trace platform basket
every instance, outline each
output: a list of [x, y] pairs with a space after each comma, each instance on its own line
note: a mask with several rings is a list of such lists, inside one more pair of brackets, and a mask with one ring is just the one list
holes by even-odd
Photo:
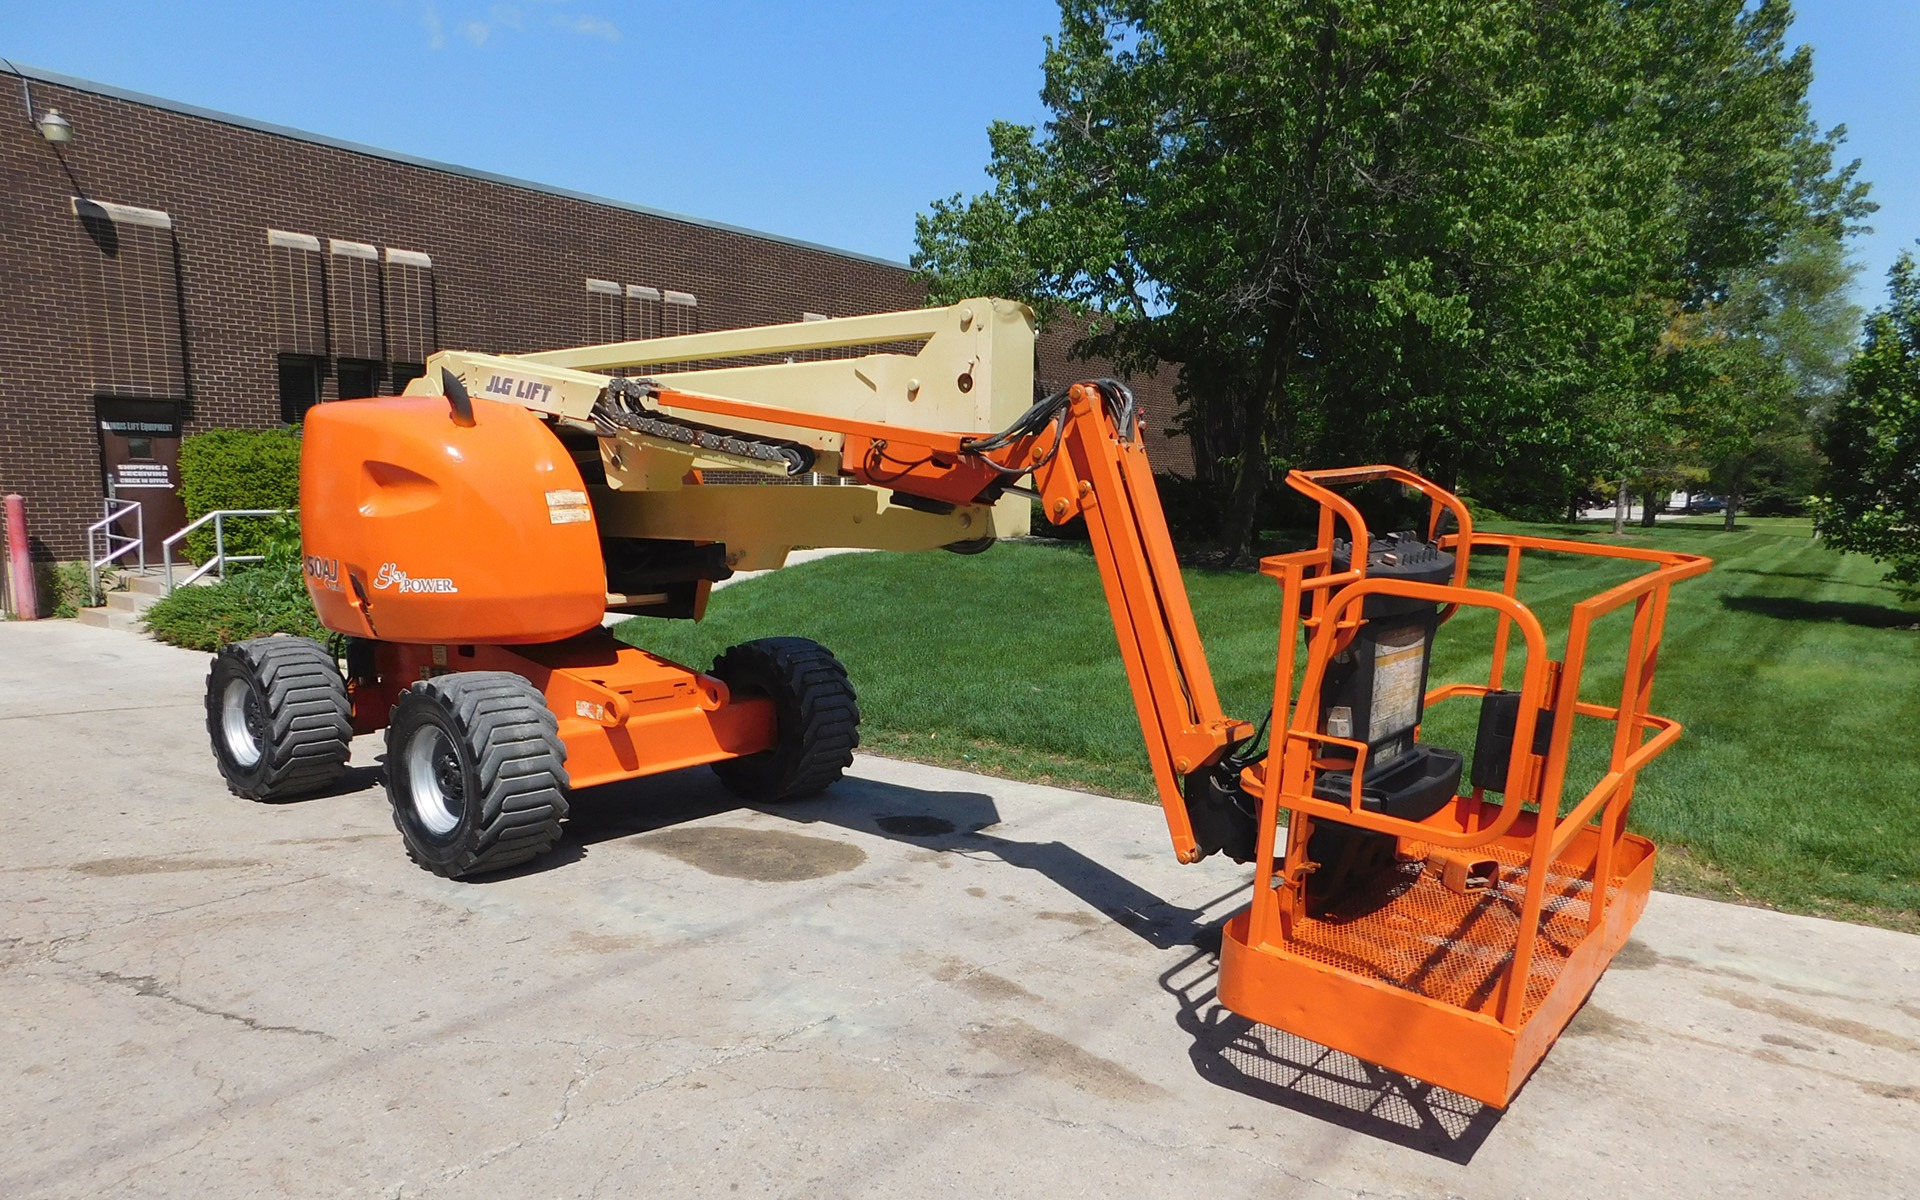
[[[1497, 1107], [1505, 1107], [1586, 998], [1642, 912], [1653, 883], [1654, 846], [1625, 828], [1638, 773], [1680, 736], [1680, 724], [1648, 711], [1670, 586], [1709, 568], [1704, 557], [1637, 548], [1476, 532], [1461, 502], [1409, 471], [1373, 466], [1342, 472], [1293, 473], [1288, 482], [1321, 505], [1319, 545], [1262, 561], [1282, 589], [1275, 748], [1241, 775], [1243, 787], [1259, 801], [1253, 901], [1223, 932], [1220, 1002], [1241, 1015]], [[1369, 809], [1360, 786], [1369, 745], [1318, 728], [1320, 689], [1330, 662], [1353, 643], [1367, 599], [1400, 596], [1441, 606], [1446, 617], [1468, 608], [1490, 609], [1497, 619], [1486, 683], [1451, 683], [1427, 691], [1425, 705], [1502, 695], [1510, 641], [1525, 655], [1516, 717], [1499, 789], [1475, 787], [1420, 821]], [[1336, 521], [1354, 538], [1345, 562], [1363, 562], [1367, 531], [1357, 509], [1327, 486], [1376, 481], [1398, 482], [1430, 498], [1429, 539], [1454, 553], [1458, 567], [1450, 585], [1371, 577], [1335, 564]], [[1573, 606], [1562, 658], [1551, 657], [1541, 623], [1518, 596], [1522, 556], [1529, 551], [1611, 558], [1644, 571]], [[1310, 903], [1307, 881], [1320, 866], [1307, 856], [1316, 824], [1330, 822], [1393, 839], [1396, 857]], [[1632, 612], [1617, 704], [1580, 699], [1593, 624], [1615, 611]], [[1564, 801], [1574, 725], [1609, 725], [1610, 747], [1597, 780], [1571, 803]], [[1466, 585], [1474, 553], [1505, 556], [1500, 590]], [[1465, 888], [1443, 865], [1463, 857], [1495, 866], [1491, 886]], [[1331, 800], [1322, 781], [1331, 764], [1344, 763], [1351, 794]], [[1292, 661], [1303, 628], [1310, 638], [1298, 696], [1292, 693]]]

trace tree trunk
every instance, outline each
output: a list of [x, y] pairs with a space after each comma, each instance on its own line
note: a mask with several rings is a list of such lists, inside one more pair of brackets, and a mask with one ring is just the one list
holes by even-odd
[[1299, 297], [1295, 295], [1270, 325], [1265, 350], [1258, 367], [1241, 396], [1238, 462], [1235, 480], [1222, 533], [1224, 565], [1234, 565], [1246, 557], [1254, 538], [1259, 503], [1267, 483], [1269, 414], [1274, 396], [1286, 400], [1288, 376], [1298, 344], [1297, 314]]
[[1234, 484], [1226, 514], [1222, 537], [1225, 563], [1231, 565], [1241, 560], [1247, 553], [1253, 539], [1259, 502], [1267, 481], [1266, 422], [1266, 398], [1255, 389], [1250, 389], [1242, 400], [1241, 425]]
[[1180, 384], [1184, 391], [1185, 417], [1193, 458], [1195, 479], [1206, 494], [1219, 495], [1229, 493], [1235, 481], [1234, 463], [1239, 443], [1238, 413], [1231, 386], [1224, 374], [1205, 358], [1191, 358], [1180, 367]]
[[1581, 515], [1580, 493], [1576, 492], [1569, 496], [1566, 521], [1570, 525], [1576, 523]]
[[1657, 514], [1656, 504], [1658, 493], [1650, 491], [1644, 494], [1641, 524], [1643, 528], [1654, 528]]
[[1724, 497], [1725, 503], [1723, 528], [1725, 532], [1734, 532], [1736, 527], [1736, 514], [1742, 497], [1740, 490], [1736, 489], [1731, 491]]
[[1624, 534], [1631, 497], [1629, 482], [1623, 477], [1618, 483], [1616, 492], [1612, 533], [1617, 536]]

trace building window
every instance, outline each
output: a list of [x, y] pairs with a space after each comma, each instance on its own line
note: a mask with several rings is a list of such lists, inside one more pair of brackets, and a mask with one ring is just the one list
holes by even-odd
[[268, 229], [267, 238], [277, 348], [284, 353], [321, 357], [328, 355], [325, 262], [319, 238], [308, 234]]
[[435, 289], [431, 258], [427, 254], [388, 247], [385, 252], [384, 308], [387, 325], [386, 356], [400, 363], [419, 362], [438, 349]]
[[663, 292], [662, 298], [664, 307], [664, 336], [675, 336], [699, 333], [698, 297], [690, 293], [668, 290]]
[[70, 206], [82, 232], [96, 250], [85, 281], [96, 317], [89, 324], [93, 391], [123, 396], [177, 398], [186, 395], [185, 357], [179, 265], [172, 220], [166, 212], [72, 197]]
[[379, 394], [378, 383], [381, 373], [381, 363], [358, 359], [341, 358], [338, 362], [336, 372], [339, 398], [343, 400], [373, 397]]
[[323, 360], [312, 356], [281, 354], [278, 361], [280, 417], [283, 423], [293, 425], [302, 423], [308, 410], [320, 401]]
[[333, 239], [329, 243], [329, 301], [333, 350], [343, 358], [377, 361], [386, 360], [384, 305], [379, 249], [372, 245]]
[[644, 285], [630, 284], [625, 288], [627, 337], [632, 340], [644, 340], [661, 336], [662, 325], [661, 314], [661, 289]]
[[392, 394], [401, 395], [409, 382], [425, 375], [424, 364], [416, 362], [397, 362], [391, 365], [391, 379]]
[[623, 289], [619, 283], [608, 280], [589, 278], [585, 280], [586, 295], [585, 336], [588, 344], [607, 344], [625, 340], [623, 312]]

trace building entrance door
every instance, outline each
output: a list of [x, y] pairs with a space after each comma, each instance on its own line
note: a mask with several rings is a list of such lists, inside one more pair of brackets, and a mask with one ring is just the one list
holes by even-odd
[[[186, 525], [186, 510], [177, 489], [182, 420], [180, 404], [172, 401], [101, 397], [96, 400], [105, 494], [109, 499], [140, 502], [147, 562], [158, 562], [163, 540]], [[129, 538], [137, 531], [133, 520], [116, 523], [116, 532]]]

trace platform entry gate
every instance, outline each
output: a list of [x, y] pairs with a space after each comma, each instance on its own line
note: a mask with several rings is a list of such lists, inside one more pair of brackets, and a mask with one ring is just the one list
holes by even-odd
[[[159, 561], [162, 540], [186, 525], [185, 505], [179, 494], [179, 460], [182, 429], [181, 405], [176, 401], [103, 397], [96, 400], [105, 496], [109, 499], [141, 503], [146, 557], [149, 562]], [[131, 538], [136, 531], [130, 519], [116, 532]]]

